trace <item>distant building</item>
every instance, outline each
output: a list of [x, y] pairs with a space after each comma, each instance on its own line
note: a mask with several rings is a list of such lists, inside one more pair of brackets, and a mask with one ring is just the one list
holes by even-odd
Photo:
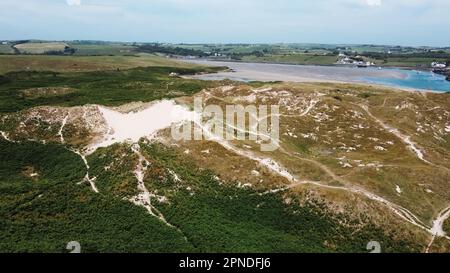
[[340, 56], [340, 58], [337, 63], [338, 64], [346, 65], [354, 63], [353, 62], [353, 60], [347, 56], [343, 55], [345, 56]]
[[6, 41], [2, 41], [1, 44], [3, 45], [7, 45], [9, 43]]
[[344, 65], [355, 65], [359, 67], [368, 67], [376, 65], [372, 62], [367, 61], [367, 62], [362, 60], [362, 57], [360, 56], [355, 57], [355, 59], [345, 55], [341, 56], [340, 55], [340, 59], [337, 62], [337, 64]]
[[438, 62], [433, 62], [431, 65], [432, 68], [437, 69], [444, 69], [448, 66], [444, 63]]

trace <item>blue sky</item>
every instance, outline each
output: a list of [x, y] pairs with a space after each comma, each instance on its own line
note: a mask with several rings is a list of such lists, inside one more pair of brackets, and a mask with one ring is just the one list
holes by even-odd
[[0, 0], [0, 39], [38, 39], [61, 40], [86, 39], [115, 41], [209, 43], [268, 43], [287, 42], [310, 43], [366, 43], [400, 45], [450, 46], [450, 0], [214, 0]]

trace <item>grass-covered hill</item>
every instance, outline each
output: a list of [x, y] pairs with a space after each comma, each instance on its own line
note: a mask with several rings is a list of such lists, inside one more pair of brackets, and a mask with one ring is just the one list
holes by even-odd
[[[367, 242], [381, 242], [383, 252], [424, 252], [429, 244], [431, 251], [448, 251], [450, 246], [446, 236], [432, 237], [432, 223], [450, 203], [449, 186], [449, 132], [450, 102], [447, 94], [405, 92], [362, 85], [316, 83], [312, 84], [211, 82], [183, 78], [178, 75], [217, 71], [222, 68], [192, 67], [164, 60], [164, 65], [128, 65], [126, 56], [120, 56], [123, 67], [99, 68], [108, 63], [103, 57], [90, 57], [0, 56], [12, 61], [20, 57], [26, 67], [35, 63], [43, 69], [21, 69], [22, 65], [0, 63], [0, 67], [11, 66], [0, 77], [0, 252], [66, 252], [67, 242], [79, 241], [83, 252], [367, 252]], [[111, 133], [96, 105], [106, 105], [113, 111], [139, 111], [150, 102], [163, 99], [173, 99], [189, 108], [195, 95], [202, 95], [207, 103], [223, 106], [230, 104], [272, 104], [280, 106], [280, 150], [262, 154], [257, 143], [233, 141], [174, 141], [167, 130], [161, 130], [151, 141], [143, 137], [138, 143], [118, 143], [87, 153], [85, 148]], [[80, 70], [66, 69], [66, 64], [81, 61], [90, 61], [96, 69]], [[448, 231], [448, 220], [442, 227]]]

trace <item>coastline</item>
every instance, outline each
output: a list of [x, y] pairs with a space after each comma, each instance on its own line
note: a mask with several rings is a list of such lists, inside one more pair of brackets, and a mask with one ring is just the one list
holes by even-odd
[[[310, 64], [292, 63], [280, 62], [258, 61], [260, 62], [252, 61], [247, 61], [227, 59], [218, 59], [198, 58], [194, 59], [180, 58], [171, 58], [174, 60], [181, 61], [185, 61], [189, 63], [192, 61], [207, 62], [222, 62], [242, 64], [269, 64], [278, 65], [301, 66], [325, 67], [355, 68], [357, 67], [356, 65], [336, 64]], [[374, 65], [373, 68], [377, 68], [380, 67], [384, 69], [397, 69], [413, 71], [432, 72], [432, 68], [420, 67], [406, 66], [378, 65]], [[450, 74], [446, 74], [449, 76], [450, 77]]]
[[[373, 77], [388, 78], [396, 80], [401, 80], [406, 79], [408, 75], [404, 76], [403, 72], [401, 68], [386, 68], [382, 70], [359, 68], [344, 67], [338, 66], [325, 66], [273, 64], [271, 63], [266, 64], [256, 63], [232, 62], [235, 64], [239, 64], [238, 68], [229, 66], [228, 63], [212, 60], [197, 60], [185, 60], [189, 63], [200, 63], [203, 65], [211, 65], [218, 64], [228, 66], [231, 71], [222, 71], [217, 73], [185, 76], [187, 78], [205, 80], [215, 80], [228, 79], [237, 81], [248, 82], [252, 81], [273, 82], [279, 81], [283, 82], [302, 83], [327, 83], [352, 84], [390, 89], [409, 92], [449, 93], [450, 91], [444, 90], [438, 90], [410, 87], [387, 83], [370, 82], [362, 79], [366, 77]], [[338, 74], [327, 74], [332, 70], [341, 69]], [[298, 68], [298, 71], [282, 71], [291, 68]], [[311, 73], [308, 69], [319, 70]], [[268, 65], [264, 67], [265, 71], [261, 70], [261, 66]], [[267, 68], [273, 68], [275, 71], [267, 70]], [[366, 76], [359, 76], [364, 73], [369, 74]], [[323, 71], [320, 69], [324, 67], [328, 67]], [[254, 68], [255, 65], [259, 70]], [[276, 70], [281, 67], [281, 70]]]

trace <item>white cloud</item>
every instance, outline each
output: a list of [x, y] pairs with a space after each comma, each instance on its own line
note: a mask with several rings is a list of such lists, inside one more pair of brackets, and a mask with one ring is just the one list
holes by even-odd
[[372, 6], [380, 6], [382, 5], [382, 1], [380, 0], [366, 0], [367, 5]]
[[[332, 43], [368, 43], [450, 46], [450, 37], [435, 33], [447, 33], [450, 26], [450, 18], [447, 13], [450, 8], [450, 0], [276, 0], [147, 0], [40, 0], [0, 0], [0, 21], [5, 27], [0, 28], [0, 37], [15, 40], [30, 38], [53, 39], [76, 39], [146, 41], [201, 42], [309, 42]], [[29, 18], [26, 22], [19, 18]]]
[[70, 6], [80, 6], [81, 4], [81, 0], [66, 0], [67, 4]]

